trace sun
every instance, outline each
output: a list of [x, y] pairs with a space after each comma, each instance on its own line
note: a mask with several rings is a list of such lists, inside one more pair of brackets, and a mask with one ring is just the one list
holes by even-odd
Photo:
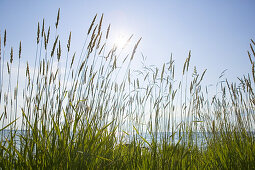
[[126, 35], [122, 33], [123, 34], [119, 34], [116, 38], [114, 42], [114, 43], [116, 46], [116, 47], [121, 49], [122, 47], [123, 49], [127, 42], [127, 36]]

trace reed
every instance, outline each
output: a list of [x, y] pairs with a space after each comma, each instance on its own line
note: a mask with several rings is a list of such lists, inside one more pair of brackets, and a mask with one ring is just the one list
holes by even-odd
[[[160, 67], [145, 65], [146, 57], [143, 56], [142, 68], [138, 70], [132, 69], [132, 63], [141, 42], [141, 37], [125, 55], [123, 49], [129, 47], [125, 45], [119, 50], [117, 46], [109, 47], [108, 42], [110, 38], [110, 24], [104, 35], [103, 29], [103, 13], [98, 22], [96, 14], [87, 32], [80, 55], [76, 56], [76, 51], [72, 54], [70, 50], [72, 46], [71, 37], [71, 31], [65, 47], [58, 32], [60, 17], [59, 9], [55, 26], [55, 36], [50, 39], [50, 27], [45, 31], [46, 24], [43, 18], [42, 24], [38, 23], [34, 67], [30, 69], [29, 63], [26, 64], [25, 87], [21, 86], [20, 68], [22, 47], [20, 41], [18, 51], [18, 57], [10, 49], [10, 61], [4, 61], [6, 46], [6, 30], [4, 34], [3, 48], [0, 40], [0, 69], [1, 91], [0, 120], [1, 124], [0, 165], [1, 169], [251, 169], [255, 168], [254, 116], [255, 98], [254, 86], [255, 82], [254, 65], [254, 50], [255, 44], [252, 39], [248, 55], [251, 65], [251, 73], [238, 78], [240, 82], [230, 82], [220, 77], [220, 81], [216, 86], [216, 95], [209, 96], [207, 86], [202, 85], [207, 70], [200, 72], [191, 63], [191, 50], [184, 63], [181, 81], [175, 78], [175, 63], [171, 54], [170, 60]], [[11, 76], [14, 70], [12, 63], [18, 58], [17, 75], [16, 79]], [[16, 86], [11, 88], [12, 78], [16, 80]], [[63, 76], [60, 71], [62, 66], [65, 70]], [[61, 60], [65, 61], [65, 65], [61, 66]], [[4, 79], [8, 79], [8, 83], [3, 83]], [[133, 35], [127, 40], [127, 44], [131, 39]], [[6, 64], [8, 70], [3, 69]]]

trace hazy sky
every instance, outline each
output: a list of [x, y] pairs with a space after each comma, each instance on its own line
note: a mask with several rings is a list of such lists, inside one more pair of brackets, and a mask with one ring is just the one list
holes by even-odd
[[100, 14], [104, 13], [104, 22], [106, 25], [111, 23], [112, 27], [111, 37], [121, 34], [126, 36], [134, 33], [135, 40], [142, 36], [143, 38], [137, 51], [137, 58], [141, 57], [141, 51], [147, 58], [147, 63], [160, 66], [163, 62], [167, 62], [172, 52], [179, 70], [179, 72], [190, 49], [192, 52], [191, 64], [196, 66], [201, 73], [206, 67], [208, 70], [206, 77], [207, 83], [214, 83], [219, 75], [224, 69], [228, 69], [226, 76], [233, 80], [237, 76], [241, 76], [250, 71], [250, 65], [247, 53], [251, 37], [255, 39], [255, 0], [195, 0], [191, 1], [179, 0], [125, 0], [108, 0], [103, 1], [95, 0], [91, 1], [43, 0], [45, 1], [33, 0], [20, 1], [0, 0], [0, 32], [2, 37], [5, 28], [7, 31], [8, 48], [14, 46], [17, 55], [18, 44], [20, 40], [22, 41], [24, 61], [28, 59], [33, 62], [36, 46], [36, 40], [37, 22], [45, 18], [46, 24], [53, 26], [55, 22], [58, 8], [61, 8], [60, 29], [60, 33], [68, 37], [68, 32], [72, 30], [72, 44], [71, 48], [75, 51], [80, 51], [86, 33], [90, 23], [96, 13]]

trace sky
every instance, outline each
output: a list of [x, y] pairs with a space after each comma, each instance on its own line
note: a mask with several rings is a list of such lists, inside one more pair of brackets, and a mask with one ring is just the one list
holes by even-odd
[[211, 84], [215, 83], [223, 70], [227, 69], [225, 76], [232, 81], [237, 81], [236, 77], [239, 77], [250, 72], [251, 68], [247, 54], [251, 37], [255, 40], [255, 24], [254, 20], [255, 16], [255, 1], [251, 0], [195, 0], [191, 1], [185, 0], [182, 1], [178, 0], [112, 0], [103, 1], [97, 0], [90, 1], [84, 0], [76, 0], [72, 1], [62, 0], [46, 0], [42, 1], [36, 0], [28, 0], [24, 1], [12, 0], [0, 0], [0, 31], [2, 38], [5, 28], [7, 31], [7, 48], [14, 47], [14, 53], [17, 57], [18, 44], [21, 39], [22, 43], [22, 50], [23, 62], [34, 60], [36, 49], [36, 40], [37, 22], [41, 22], [44, 17], [47, 25], [53, 26], [55, 22], [58, 8], [62, 11], [60, 15], [59, 33], [68, 36], [69, 32], [72, 31], [72, 45], [71, 47], [73, 51], [80, 51], [88, 28], [95, 14], [99, 14], [104, 13], [104, 22], [106, 26], [110, 23], [112, 27], [110, 36], [115, 37], [120, 35], [127, 36], [134, 34], [134, 40], [138, 40], [142, 36], [142, 40], [137, 51], [137, 58], [141, 57], [141, 53], [147, 57], [147, 63], [156, 65], [160, 67], [164, 62], [168, 62], [171, 55], [172, 54], [177, 66], [176, 69], [181, 73], [183, 64], [190, 49], [192, 54], [191, 61], [192, 66], [196, 65], [199, 72], [208, 69], [205, 78], [206, 83]]

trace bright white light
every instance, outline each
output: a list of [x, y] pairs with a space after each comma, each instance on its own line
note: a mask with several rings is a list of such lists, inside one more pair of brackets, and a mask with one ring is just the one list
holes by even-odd
[[125, 44], [126, 46], [127, 40], [127, 36], [124, 34], [119, 34], [114, 42], [114, 43], [117, 47], [117, 48], [121, 49], [119, 48], [124, 48]]

